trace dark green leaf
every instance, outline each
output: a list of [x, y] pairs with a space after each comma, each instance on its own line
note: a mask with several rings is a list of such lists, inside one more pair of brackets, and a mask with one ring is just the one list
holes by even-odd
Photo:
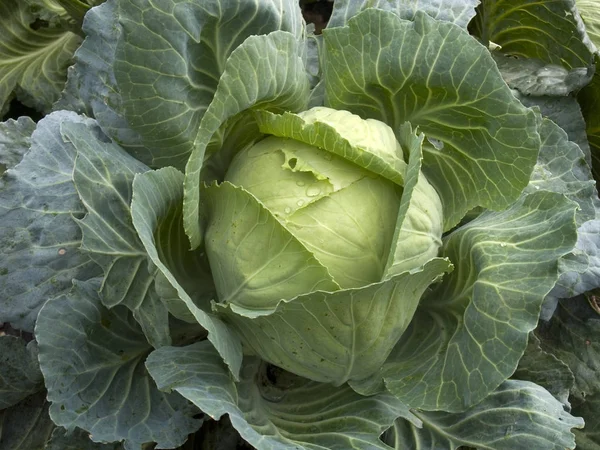
[[581, 67], [586, 68], [592, 64], [593, 55], [591, 43], [584, 32], [584, 26], [575, 5], [575, 0], [532, 1], [512, 0], [484, 0], [478, 10], [479, 35], [486, 45], [490, 42], [500, 46], [503, 53], [521, 58], [537, 59], [547, 64], [554, 64], [569, 69]]
[[600, 316], [592, 309], [584, 295], [570, 299], [561, 299], [554, 315], [550, 321], [541, 323], [536, 332], [542, 343], [542, 348], [568, 365], [575, 377], [575, 384], [572, 393], [575, 398], [581, 400], [588, 396], [600, 394], [600, 379], [597, 375], [600, 371]]
[[524, 354], [520, 361], [516, 371], [512, 376], [513, 379], [529, 381], [533, 382], [549, 391], [552, 395], [564, 405], [569, 406], [568, 398], [571, 390], [574, 384], [574, 378], [573, 374], [567, 365], [553, 355], [545, 352], [541, 349], [539, 340], [532, 332], [529, 337], [529, 341]]
[[576, 441], [578, 450], [594, 450], [600, 447], [600, 396], [596, 394], [597, 395], [588, 396], [585, 401], [578, 405], [575, 405], [573, 409], [573, 414], [581, 416], [584, 418], [586, 425], [582, 430], [575, 430]]
[[444, 278], [441, 284], [422, 300], [411, 325], [384, 365], [382, 371], [388, 389], [412, 407], [430, 410], [462, 411], [482, 400], [514, 372], [526, 346], [528, 333], [536, 326], [542, 301], [554, 285], [558, 275], [558, 258], [572, 250], [576, 240], [575, 204], [559, 194], [541, 191], [525, 196], [505, 211], [484, 213], [446, 237], [442, 254], [454, 262], [455, 270]]
[[43, 389], [43, 380], [37, 359], [37, 346], [33, 340], [28, 344], [22, 338], [5, 335], [0, 337], [0, 410], [10, 407], [29, 396]]
[[39, 309], [45, 301], [70, 289], [72, 279], [89, 279], [100, 274], [101, 270], [91, 259], [88, 254], [80, 250], [81, 232], [73, 217], [81, 217], [85, 211], [72, 181], [72, 175], [76, 152], [72, 145], [63, 141], [59, 126], [65, 122], [81, 122], [90, 125], [92, 121], [68, 112], [59, 112], [46, 116], [39, 124], [31, 139], [31, 149], [14, 169], [7, 172], [0, 183], [0, 278], [0, 315], [2, 321], [10, 322], [15, 328], [32, 332]]
[[60, 27], [45, 27], [37, 29], [32, 28], [35, 18], [25, 1], [1, 1], [0, 6], [0, 62], [0, 117], [5, 113], [12, 94], [16, 92], [20, 101], [43, 111], [49, 111], [52, 105], [58, 98], [66, 80], [66, 72], [74, 51], [81, 42], [80, 37]]
[[87, 211], [86, 217], [77, 221], [83, 232], [81, 248], [104, 269], [104, 278], [100, 292], [103, 304], [109, 308], [118, 305], [124, 305], [133, 312], [153, 346], [170, 345], [167, 310], [156, 293], [153, 285], [156, 269], [146, 253], [132, 222], [130, 210], [134, 175], [150, 170], [146, 166], [127, 154], [105, 136], [94, 126], [81, 124], [65, 123], [62, 127], [63, 135], [77, 150], [73, 178], [78, 193]]
[[591, 160], [590, 147], [586, 133], [586, 125], [579, 105], [576, 98], [572, 96], [563, 97], [551, 96], [525, 96], [517, 94], [518, 97], [523, 104], [528, 107], [536, 107], [540, 108], [542, 116], [551, 120], [562, 128], [568, 134], [568, 140], [577, 144], [582, 151], [589, 166], [591, 167]]
[[192, 417], [199, 412], [178, 394], [164, 394], [157, 390], [144, 365], [144, 361], [152, 348], [131, 314], [123, 307], [117, 306], [109, 310], [102, 305], [93, 283], [76, 282], [70, 293], [50, 300], [42, 308], [36, 327], [36, 337], [39, 343], [39, 360], [48, 390], [48, 399], [52, 404], [50, 414], [55, 423], [69, 429], [79, 427], [89, 432], [95, 442], [111, 442], [124, 440], [127, 450], [140, 450], [142, 443], [157, 442], [160, 447], [173, 448], [185, 442], [188, 434], [198, 429], [200, 422]]
[[571, 428], [583, 428], [583, 420], [564, 411], [562, 404], [540, 386], [526, 381], [508, 380], [481, 402], [463, 413], [429, 412], [415, 412], [416, 416], [423, 421], [423, 427], [419, 429], [405, 420], [398, 420], [392, 432], [388, 432], [385, 441], [399, 450], [409, 449], [454, 450], [462, 446], [484, 450], [562, 450], [575, 448], [575, 441]]
[[393, 13], [370, 9], [351, 19], [348, 27], [324, 30], [326, 56], [325, 61], [326, 105], [338, 109], [346, 109], [365, 118], [374, 118], [385, 122], [397, 132], [406, 120], [430, 138], [440, 142], [436, 146], [429, 144], [424, 147], [423, 172], [440, 195], [444, 209], [444, 230], [451, 229], [472, 208], [479, 205], [494, 209], [504, 208], [516, 200], [527, 183], [538, 153], [539, 143], [535, 114], [520, 103], [503, 81], [488, 51], [458, 26], [445, 22], [437, 21], [422, 13], [417, 13], [413, 22], [402, 20]]
[[71, 433], [67, 432], [64, 428], [56, 427], [44, 449], [45, 450], [124, 450], [122, 445], [119, 443], [103, 444], [92, 441], [91, 436], [88, 432], [77, 428]]
[[[24, 154], [29, 150], [31, 142], [31, 136], [37, 125], [29, 117], [23, 116], [17, 120], [9, 119], [8, 121], [0, 123], [0, 164], [7, 168], [11, 168], [18, 164], [22, 159]], [[0, 175], [3, 171], [0, 165]]]
[[420, 424], [401, 402], [387, 393], [365, 398], [357, 394], [346, 385], [335, 388], [330, 385], [312, 382], [267, 365], [256, 358], [249, 358], [244, 362], [239, 383], [235, 383], [222, 359], [209, 342], [203, 341], [184, 348], [161, 348], [150, 355], [147, 362], [148, 369], [162, 390], [175, 390], [189, 399], [215, 420], [228, 413], [233, 425], [244, 439], [261, 450], [346, 450], [351, 448], [358, 450], [390, 450], [378, 438], [383, 431], [391, 426], [395, 418], [403, 417]]
[[47, 441], [55, 427], [48, 413], [49, 404], [46, 400], [46, 392], [44, 391], [26, 398], [21, 402], [5, 410], [0, 410], [0, 449], [5, 450], [45, 450]]

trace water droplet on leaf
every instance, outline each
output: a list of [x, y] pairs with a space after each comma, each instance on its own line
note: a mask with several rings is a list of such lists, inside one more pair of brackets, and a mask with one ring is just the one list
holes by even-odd
[[312, 186], [314, 187], [309, 187], [306, 192], [306, 195], [309, 197], [314, 197], [318, 196], [321, 192], [320, 188], [316, 187]]

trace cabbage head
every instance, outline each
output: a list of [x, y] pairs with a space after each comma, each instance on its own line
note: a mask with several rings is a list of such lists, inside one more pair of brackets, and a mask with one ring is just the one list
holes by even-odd
[[[238, 314], [258, 316], [275, 314], [286, 323], [297, 321], [297, 307], [307, 308], [319, 317], [338, 316], [334, 309], [356, 302], [357, 312], [367, 317], [360, 333], [361, 350], [344, 358], [344, 351], [339, 355], [339, 341], [328, 346], [317, 326], [301, 326], [285, 331], [296, 335], [293, 339], [270, 336], [248, 342], [263, 358], [285, 369], [319, 381], [343, 382], [369, 375], [379, 368], [412, 319], [420, 296], [397, 292], [383, 296], [378, 291], [395, 284], [394, 274], [420, 270], [423, 265], [438, 256], [443, 226], [441, 200], [422, 172], [417, 173], [418, 182], [407, 193], [403, 188], [407, 170], [404, 153], [391, 128], [379, 121], [324, 107], [316, 107], [292, 117], [295, 128], [289, 130], [289, 137], [269, 136], [239, 151], [229, 165], [222, 185], [206, 189], [231, 193], [217, 204], [206, 204], [206, 250], [221, 307], [226, 305]], [[386, 177], [370, 170], [364, 155], [394, 167]], [[351, 337], [343, 325], [331, 323], [328, 330], [346, 345]], [[386, 315], [371, 319], [368, 309], [374, 302], [389, 310]], [[319, 127], [328, 127], [333, 139], [314, 141], [308, 133], [319, 133]], [[411, 197], [411, 208], [400, 208], [404, 194]], [[393, 323], [384, 324], [387, 314], [393, 315]], [[237, 199], [234, 208], [229, 202], [230, 195]]]

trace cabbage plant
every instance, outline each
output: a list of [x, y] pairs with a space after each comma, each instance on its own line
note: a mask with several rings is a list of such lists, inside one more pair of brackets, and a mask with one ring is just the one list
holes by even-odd
[[[565, 449], [597, 439], [585, 431], [582, 416], [594, 420], [596, 384], [589, 372], [595, 363], [597, 325], [582, 308], [597, 306], [588, 292], [600, 286], [598, 196], [591, 170], [591, 149], [575, 94], [593, 81], [596, 50], [575, 5], [559, 5], [570, 14], [554, 15], [555, 2], [527, 3], [497, 0], [390, 1], [337, 0], [323, 35], [313, 35], [296, 0], [109, 0], [87, 11], [82, 28], [85, 39], [78, 49], [60, 99], [38, 124], [25, 117], [0, 123], [0, 163], [7, 165], [0, 187], [0, 320], [8, 331], [0, 340], [6, 359], [0, 371], [0, 442], [11, 449], [107, 448], [132, 450], [193, 445], [205, 449], [235, 448], [244, 442], [258, 449]], [[519, 26], [511, 37], [511, 20], [522, 21], [532, 30], [567, 29], [569, 43], [553, 53], [519, 41]], [[568, 331], [593, 344], [584, 362], [555, 337], [569, 321]], [[36, 433], [15, 432], [35, 427]]]

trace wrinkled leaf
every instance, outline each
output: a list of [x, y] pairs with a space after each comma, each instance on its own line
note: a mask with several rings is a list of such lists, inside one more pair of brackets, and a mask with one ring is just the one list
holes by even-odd
[[30, 27], [36, 19], [25, 1], [2, 1], [0, 5], [0, 35], [4, 37], [0, 42], [0, 116], [5, 113], [11, 96], [16, 92], [18, 99], [23, 103], [45, 112], [49, 111], [52, 105], [58, 98], [66, 80], [66, 72], [74, 51], [82, 41], [80, 37], [60, 27], [43, 27], [36, 29]]
[[423, 423], [423, 427], [419, 429], [405, 420], [398, 420], [392, 432], [388, 432], [384, 440], [398, 450], [409, 449], [435, 449], [454, 450], [462, 446], [471, 447], [483, 450], [512, 450], [519, 449], [554, 450], [575, 449], [575, 440], [571, 428], [582, 428], [584, 423], [581, 418], [575, 417], [564, 411], [562, 404], [551, 396], [546, 390], [531, 382], [509, 379], [480, 403], [462, 413], [428, 412], [416, 412], [415, 414]]
[[47, 441], [56, 426], [52, 421], [48, 413], [49, 404], [46, 400], [46, 391], [28, 397], [19, 403], [7, 409], [0, 410], [0, 448], [3, 450], [45, 450]]
[[558, 258], [572, 250], [576, 237], [574, 215], [576, 205], [558, 194], [541, 191], [524, 197], [503, 212], [486, 212], [446, 237], [442, 254], [455, 264], [455, 270], [422, 300], [412, 323], [382, 368], [382, 374], [388, 389], [412, 407], [430, 410], [462, 411], [483, 399], [513, 373], [526, 347], [528, 334], [537, 324], [542, 301], [557, 280]]
[[[137, 132], [152, 155], [154, 166], [172, 165], [178, 168], [183, 168], [192, 149], [203, 117], [217, 91], [230, 56], [249, 36], [263, 34], [278, 30], [289, 31], [295, 38], [303, 32], [298, 3], [292, 0], [223, 1], [213, 0], [198, 2], [183, 0], [170, 0], [162, 3], [160, 7], [140, 8], [136, 1], [129, 0], [118, 3], [119, 25], [114, 57], [114, 75], [121, 98], [117, 109], [126, 119], [130, 127]], [[258, 66], [265, 64], [252, 57]], [[261, 51], [260, 60], [266, 56]]]
[[239, 383], [235, 383], [216, 351], [207, 341], [180, 348], [162, 348], [152, 353], [147, 360], [148, 369], [162, 390], [176, 390], [216, 420], [228, 413], [233, 426], [248, 443], [263, 450], [316, 450], [326, 448], [331, 450], [362, 449], [390, 449], [377, 439], [381, 433], [391, 425], [396, 417], [404, 417], [418, 424], [419, 422], [400, 401], [387, 393], [371, 397], [362, 397], [346, 386], [334, 388], [330, 385], [313, 382], [265, 365], [255, 358], [245, 360]]
[[6, 168], [11, 168], [18, 164], [22, 159], [24, 154], [29, 150], [31, 142], [31, 136], [36, 126], [35, 122], [25, 115], [16, 120], [12, 119], [0, 123], [0, 176], [3, 171], [1, 164]]
[[[564, 97], [550, 96], [526, 96], [516, 93], [519, 99], [526, 107], [536, 107], [540, 108], [542, 116], [551, 120], [558, 125], [567, 133], [569, 141], [576, 143], [584, 154], [586, 162], [591, 166], [591, 158], [590, 147], [586, 133], [586, 125], [579, 105], [575, 97], [571, 96]], [[543, 149], [541, 152], [543, 157]]]
[[500, 46], [502, 53], [520, 58], [528, 58], [540, 60], [547, 64], [554, 64], [569, 69], [581, 67], [586, 68], [591, 65], [593, 48], [584, 31], [584, 26], [575, 4], [576, 0], [560, 0], [537, 2], [538, 1], [524, 2], [520, 0], [487, 0], [482, 2], [478, 10], [478, 34], [486, 45], [490, 42]]
[[159, 446], [176, 447], [186, 441], [187, 435], [198, 429], [200, 422], [193, 417], [198, 411], [179, 395], [160, 393], [144, 367], [146, 357], [152, 349], [141, 330], [127, 309], [118, 305], [110, 310], [103, 306], [96, 292], [94, 283], [75, 282], [71, 293], [49, 300], [42, 309], [36, 327], [36, 337], [39, 343], [39, 360], [48, 391], [48, 399], [51, 403], [50, 414], [56, 424], [71, 430], [78, 427], [88, 431], [95, 442], [124, 440], [126, 450], [141, 450], [141, 444], [148, 442], [157, 442]]
[[0, 290], [0, 321], [10, 322], [15, 328], [32, 332], [39, 309], [47, 299], [70, 290], [72, 278], [85, 280], [99, 275], [101, 270], [86, 253], [81, 251], [81, 231], [73, 218], [83, 216], [85, 209], [71, 180], [76, 152], [72, 145], [63, 141], [60, 131], [60, 124], [66, 122], [82, 122], [89, 125], [90, 120], [68, 112], [58, 112], [49, 115], [40, 121], [31, 138], [31, 149], [16, 167], [4, 174], [0, 188]]
[[539, 157], [526, 192], [545, 190], [564, 194], [570, 199], [578, 203], [579, 207], [575, 218], [579, 227], [577, 244], [574, 251], [563, 257], [559, 266], [560, 276], [557, 284], [551, 293], [552, 297], [565, 298], [575, 296], [600, 285], [600, 234], [594, 233], [600, 226], [599, 215], [600, 203], [590, 169], [580, 148], [574, 143], [569, 141], [565, 131], [548, 119], [543, 119], [540, 128], [542, 143]]
[[569, 403], [568, 399], [571, 390], [574, 384], [574, 378], [573, 374], [567, 365], [550, 353], [545, 352], [541, 349], [539, 339], [531, 332], [527, 347], [512, 378], [518, 380], [523, 380], [533, 382], [549, 391], [552, 395], [564, 405], [568, 407]]
[[513, 56], [507, 56], [496, 51], [492, 53], [504, 80], [509, 86], [524, 95], [541, 96], [566, 96], [576, 92], [590, 82], [594, 72], [592, 67], [579, 67], [568, 69], [560, 65], [533, 58], [520, 59]]
[[62, 126], [63, 136], [77, 149], [73, 178], [78, 193], [87, 211], [86, 217], [77, 221], [83, 233], [81, 248], [90, 254], [91, 258], [104, 268], [104, 277], [100, 293], [103, 304], [109, 308], [118, 305], [124, 305], [132, 311], [153, 346], [171, 345], [168, 327], [168, 312], [155, 291], [153, 285], [156, 269], [148, 257], [132, 223], [130, 211], [133, 178], [136, 174], [148, 171], [147, 167], [124, 152], [93, 126], [67, 123]]
[[77, 428], [71, 433], [67, 432], [64, 428], [58, 427], [54, 429], [54, 430], [44, 450], [123, 450], [123, 447], [121, 443], [114, 443], [106, 444], [93, 442], [88, 432]]
[[43, 380], [37, 360], [37, 347], [34, 341], [27, 344], [22, 338], [6, 335], [0, 337], [0, 410], [10, 407], [29, 396], [43, 389]]
[[549, 322], [542, 322], [536, 331], [544, 350], [552, 354], [568, 365], [575, 377], [575, 383], [572, 393], [575, 399], [583, 400], [588, 396], [600, 394], [600, 380], [597, 375], [600, 369], [600, 316], [592, 309], [584, 296], [580, 296], [572, 299], [561, 299], [554, 315]]
[[149, 256], [160, 271], [160, 281], [157, 285], [170, 299], [170, 310], [183, 320], [196, 321], [208, 331], [208, 340], [212, 343], [229, 367], [233, 375], [237, 380], [242, 360], [242, 348], [239, 338], [217, 317], [211, 314], [209, 303], [214, 297], [214, 286], [206, 266], [204, 249], [189, 252], [188, 241], [183, 228], [183, 174], [174, 168], [165, 168], [136, 176], [133, 186], [132, 217], [134, 225]]
[[413, 22], [402, 20], [392, 13], [370, 9], [351, 19], [348, 27], [324, 30], [326, 55], [325, 61], [326, 105], [338, 109], [346, 109], [363, 117], [381, 120], [396, 130], [407, 120], [429, 138], [437, 140], [437, 145], [426, 145], [424, 151], [423, 172], [440, 195], [444, 209], [444, 230], [451, 229], [472, 208], [479, 205], [494, 209], [505, 208], [517, 198], [526, 184], [536, 159], [539, 146], [535, 115], [516, 100], [502, 79], [488, 51], [462, 29], [452, 24], [435, 20], [422, 13], [417, 13]]

